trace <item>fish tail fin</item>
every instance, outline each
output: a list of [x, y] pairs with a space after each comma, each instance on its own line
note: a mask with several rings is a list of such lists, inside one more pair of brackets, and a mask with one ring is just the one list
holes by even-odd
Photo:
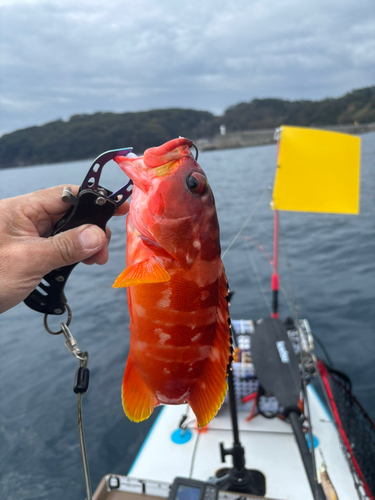
[[223, 272], [219, 279], [219, 296], [215, 337], [209, 358], [205, 364], [201, 374], [188, 399], [190, 405], [196, 416], [199, 427], [203, 427], [211, 421], [220, 408], [223, 402], [228, 388], [227, 381], [227, 375], [232, 357], [232, 342], [229, 324], [229, 316], [227, 299], [228, 287], [225, 275], [224, 268], [222, 268]]
[[147, 419], [153, 412], [155, 404], [157, 401], [151, 390], [147, 385], [138, 370], [131, 356], [130, 352], [126, 365], [122, 385], [122, 401], [124, 410], [126, 415], [131, 421], [140, 422]]

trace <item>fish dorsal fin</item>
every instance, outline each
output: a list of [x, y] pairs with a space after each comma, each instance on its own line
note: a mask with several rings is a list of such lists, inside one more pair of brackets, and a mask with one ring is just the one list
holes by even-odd
[[154, 257], [150, 257], [150, 258], [134, 264], [126, 268], [116, 279], [112, 286], [114, 288], [118, 288], [139, 285], [144, 284], [159, 283], [168, 281], [172, 278], [162, 265], [158, 263]]

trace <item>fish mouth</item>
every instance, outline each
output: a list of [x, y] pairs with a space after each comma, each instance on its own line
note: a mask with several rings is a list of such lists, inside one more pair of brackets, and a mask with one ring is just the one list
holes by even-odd
[[[191, 158], [196, 161], [198, 154], [198, 149], [191, 140], [182, 137], [172, 140], [158, 147], [149, 148], [145, 151], [143, 156], [138, 157], [130, 152], [127, 156], [116, 156], [114, 160], [139, 189], [145, 192], [149, 189], [152, 183], [152, 179], [156, 177], [163, 177], [170, 174], [185, 158]], [[190, 148], [195, 148], [195, 160]]]
[[150, 148], [146, 150], [143, 156], [144, 165], [150, 168], [160, 167], [180, 159], [185, 156], [192, 156], [190, 148], [194, 146], [197, 152], [197, 149], [191, 140], [181, 137], [180, 138], [169, 141], [158, 147]]

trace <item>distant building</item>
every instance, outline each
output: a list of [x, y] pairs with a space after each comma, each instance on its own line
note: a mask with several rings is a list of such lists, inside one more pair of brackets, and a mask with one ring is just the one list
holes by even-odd
[[224, 125], [220, 125], [220, 133], [221, 135], [225, 135], [226, 133], [226, 126]]

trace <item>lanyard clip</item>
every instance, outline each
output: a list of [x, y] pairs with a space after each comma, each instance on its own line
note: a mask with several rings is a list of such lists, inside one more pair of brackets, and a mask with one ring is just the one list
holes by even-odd
[[[86, 224], [94, 224], [98, 226], [104, 231], [108, 221], [122, 204], [131, 196], [133, 182], [130, 180], [114, 193], [99, 185], [100, 178], [104, 165], [118, 155], [125, 156], [132, 152], [132, 148], [123, 148], [105, 152], [96, 158], [92, 164], [81, 185], [77, 196], [74, 196], [68, 187], [63, 189], [62, 200], [72, 205], [63, 217], [55, 224], [52, 235]], [[26, 305], [32, 309], [45, 314], [60, 315], [67, 310], [67, 300], [64, 293], [64, 287], [71, 272], [76, 265], [74, 264], [54, 270], [46, 275], [38, 286], [24, 301]]]

